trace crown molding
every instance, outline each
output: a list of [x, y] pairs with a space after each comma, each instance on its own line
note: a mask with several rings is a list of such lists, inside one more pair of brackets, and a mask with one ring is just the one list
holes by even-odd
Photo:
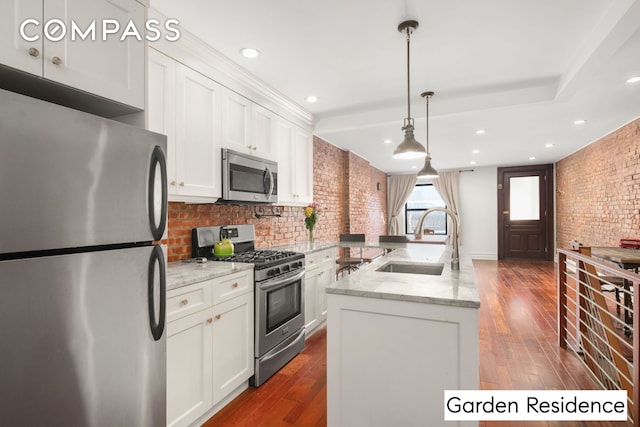
[[[178, 26], [181, 33], [180, 39], [174, 42], [170, 42], [162, 38], [155, 42], [150, 42], [148, 46], [158, 50], [189, 67], [212, 79], [231, 90], [270, 110], [276, 114], [308, 130], [313, 130], [314, 116], [299, 105], [270, 86], [191, 33], [187, 29]], [[148, 12], [149, 18], [156, 19], [162, 23], [168, 18], [151, 7]]]

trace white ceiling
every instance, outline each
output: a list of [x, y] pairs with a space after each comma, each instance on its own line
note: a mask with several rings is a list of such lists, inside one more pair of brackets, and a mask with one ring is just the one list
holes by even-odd
[[[554, 162], [640, 116], [640, 83], [630, 84], [625, 80], [640, 75], [640, 0], [292, 0], [151, 0], [151, 6], [168, 17], [180, 20], [180, 25], [313, 114], [317, 136], [360, 155], [374, 166], [388, 173], [412, 172], [422, 161], [392, 159], [392, 151], [404, 136], [401, 128], [406, 112], [406, 36], [396, 30], [399, 23], [407, 19], [419, 20], [420, 26], [411, 37], [411, 86], [412, 114], [416, 122], [416, 139], [426, 144], [425, 104], [419, 93], [429, 90], [436, 92], [430, 103], [430, 149], [435, 169], [450, 169], [478, 167]], [[247, 59], [238, 54], [242, 47], [254, 47], [262, 52], [257, 59]], [[304, 102], [309, 93], [320, 98], [314, 105]], [[573, 125], [576, 119], [588, 120], [584, 125]], [[476, 135], [477, 129], [486, 129], [486, 135]], [[394, 142], [384, 144], [386, 137]]]

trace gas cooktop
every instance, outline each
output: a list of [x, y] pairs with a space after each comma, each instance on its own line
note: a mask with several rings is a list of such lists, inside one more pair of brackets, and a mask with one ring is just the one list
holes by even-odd
[[[254, 263], [254, 270], [272, 269], [274, 271], [269, 276], [280, 274], [304, 267], [304, 254], [292, 251], [264, 250], [254, 248], [255, 233], [253, 225], [233, 225], [229, 226], [198, 227], [192, 230], [192, 257], [205, 257], [215, 261], [249, 263]], [[231, 256], [218, 258], [214, 257], [213, 252], [214, 243], [223, 235], [230, 239], [234, 245], [235, 254]]]

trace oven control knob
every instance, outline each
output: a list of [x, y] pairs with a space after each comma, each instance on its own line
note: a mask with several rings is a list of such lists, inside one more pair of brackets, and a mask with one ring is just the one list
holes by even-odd
[[285, 265], [282, 267], [282, 271], [284, 272], [288, 272], [290, 270], [290, 266], [289, 265]]

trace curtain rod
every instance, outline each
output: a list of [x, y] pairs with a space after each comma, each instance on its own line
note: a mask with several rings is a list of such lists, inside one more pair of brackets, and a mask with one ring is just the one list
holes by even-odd
[[474, 169], [462, 169], [457, 171], [460, 173], [465, 172], [474, 172]]

